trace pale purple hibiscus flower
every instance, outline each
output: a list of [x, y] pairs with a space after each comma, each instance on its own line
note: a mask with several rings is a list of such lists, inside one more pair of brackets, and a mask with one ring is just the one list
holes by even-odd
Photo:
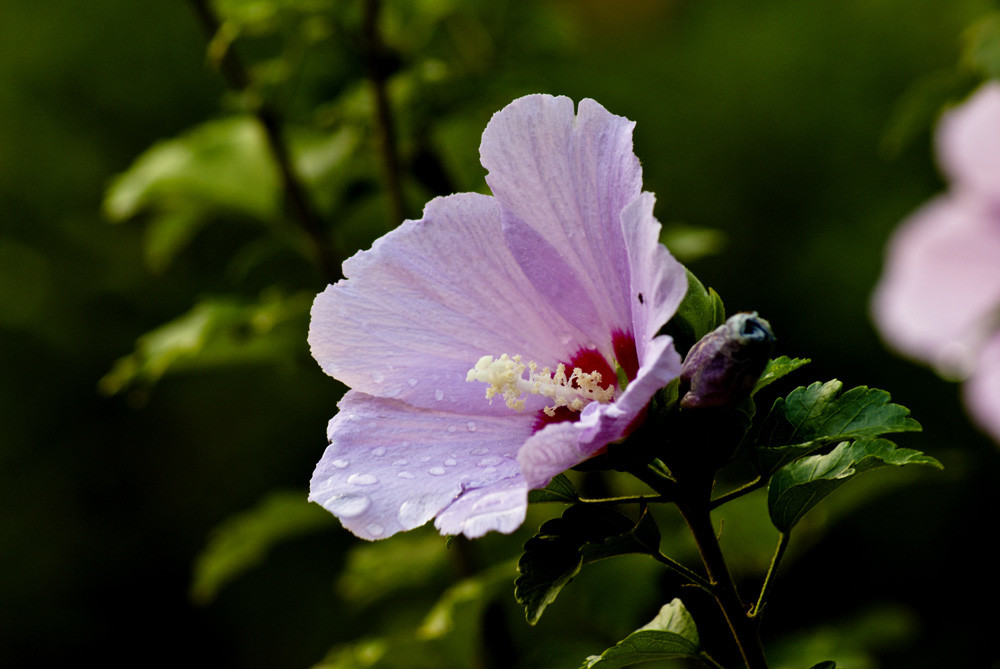
[[492, 196], [469, 193], [438, 198], [428, 203], [420, 220], [408, 221], [344, 263], [345, 279], [329, 287], [314, 300], [309, 339], [314, 356], [325, 371], [350, 387], [328, 429], [330, 444], [312, 475], [310, 499], [330, 510], [356, 535], [371, 541], [420, 526], [434, 517], [440, 533], [477, 537], [493, 530], [510, 533], [523, 523], [529, 490], [545, 486], [553, 476], [588, 459], [635, 429], [654, 393], [677, 377], [682, 363], [670, 337], [656, 333], [674, 314], [687, 289], [685, 270], [658, 241], [660, 225], [652, 215], [654, 196], [641, 190], [641, 168], [632, 148], [632, 121], [611, 114], [593, 100], [583, 100], [576, 112], [570, 98], [533, 95], [516, 100], [495, 115], [484, 132], [480, 150]]
[[927, 204], [906, 221], [890, 240], [885, 271], [873, 298], [873, 311], [876, 322], [889, 344], [905, 354], [933, 365], [946, 378], [965, 379], [964, 396], [972, 417], [1000, 442], [1000, 83], [989, 83], [977, 91], [968, 101], [944, 114], [936, 136], [939, 161], [950, 182], [950, 190]]

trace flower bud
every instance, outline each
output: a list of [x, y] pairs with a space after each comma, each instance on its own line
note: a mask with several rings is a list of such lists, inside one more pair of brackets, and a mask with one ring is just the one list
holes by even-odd
[[756, 312], [737, 314], [729, 318], [725, 323], [703, 337], [690, 349], [683, 363], [680, 375], [680, 406], [685, 409], [731, 407], [747, 398], [766, 367], [775, 339], [769, 323], [758, 316]]

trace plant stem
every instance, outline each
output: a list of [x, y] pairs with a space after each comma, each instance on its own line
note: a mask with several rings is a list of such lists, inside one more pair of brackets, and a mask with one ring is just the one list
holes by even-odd
[[708, 503], [693, 503], [686, 500], [678, 502], [678, 507], [693, 534], [711, 583], [713, 593], [728, 623], [748, 669], [767, 669], [767, 664], [756, 626], [748, 615], [739, 595], [718, 541], [711, 520], [710, 511]]
[[362, 36], [369, 81], [372, 87], [375, 114], [373, 121], [376, 142], [381, 158], [381, 168], [390, 205], [394, 225], [403, 221], [406, 217], [406, 210], [400, 178], [401, 171], [395, 135], [394, 123], [387, 93], [384, 48], [378, 28], [378, 20], [380, 8], [380, 0], [365, 0], [363, 7], [363, 19]]
[[[295, 169], [281, 127], [281, 121], [277, 111], [265, 103], [261, 102], [255, 106], [254, 113], [264, 131], [270, 151], [278, 169], [286, 206], [290, 216], [305, 232], [315, 259], [324, 277], [332, 283], [341, 278], [340, 264], [321, 218], [315, 210]], [[224, 52], [216, 65], [227, 87], [237, 92], [247, 92], [252, 84], [248, 73], [231, 44]], [[206, 0], [189, 0], [208, 40], [212, 40], [220, 30], [220, 21]]]
[[663, 564], [676, 573], [702, 589], [709, 593], [713, 592], [712, 584], [693, 571], [668, 556], [658, 552], [659, 553], [651, 554], [654, 559]]
[[711, 501], [710, 504], [710, 509], [714, 509], [728, 502], [743, 496], [765, 486], [768, 482], [761, 477], [758, 478]]
[[779, 564], [789, 543], [790, 538], [790, 534], [782, 532], [779, 536], [779, 540], [776, 550], [769, 567], [757, 601], [750, 614], [751, 619], [758, 620], [761, 615], [772, 585]]

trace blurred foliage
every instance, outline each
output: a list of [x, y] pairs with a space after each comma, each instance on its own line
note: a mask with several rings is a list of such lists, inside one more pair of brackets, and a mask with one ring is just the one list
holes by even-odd
[[[987, 618], [967, 603], [963, 587], [945, 587], [927, 574], [987, 576], [995, 569], [984, 533], [997, 504], [998, 450], [967, 423], [954, 387], [885, 353], [867, 321], [867, 295], [879, 272], [883, 242], [900, 219], [941, 188], [929, 142], [935, 117], [987, 76], [1000, 77], [998, 6], [993, 1], [793, 0], [642, 0], [624, 5], [593, 0], [383, 0], [377, 45], [366, 36], [363, 3], [328, 0], [217, 0], [210, 35], [191, 1], [7, 0], [0, 4], [0, 380], [0, 574], [0, 666], [55, 666], [98, 655], [106, 666], [296, 667], [578, 666], [656, 616], [674, 584], [657, 562], [642, 554], [587, 564], [537, 625], [529, 628], [513, 595], [516, 551], [562, 507], [539, 505], [519, 533], [448, 546], [428, 528], [378, 544], [360, 544], [302, 499], [341, 388], [310, 361], [305, 338], [309, 301], [334, 275], [316, 259], [319, 244], [340, 261], [396, 225], [371, 70], [384, 73], [404, 213], [412, 217], [435, 194], [486, 189], [476, 147], [490, 115], [518, 95], [539, 91], [591, 98], [636, 122], [636, 149], [665, 227], [663, 240], [736, 310], [756, 309], [776, 327], [780, 353], [813, 358], [812, 374], [886, 388], [921, 419], [925, 432], [906, 439], [947, 466], [938, 477], [892, 471], [889, 484], [860, 481], [802, 517], [776, 585], [763, 633], [775, 667], [805, 667], [823, 657], [851, 667], [987, 666], [997, 659]], [[722, 543], [753, 587], [777, 539], [761, 491], [723, 509]], [[681, 561], [694, 557], [677, 514], [656, 510], [662, 545]], [[628, 495], [643, 492], [619, 477], [573, 474], [572, 490]], [[288, 201], [284, 169], [303, 186], [309, 220]], [[278, 156], [266, 120], [276, 120], [288, 159]], [[694, 616], [713, 615], [704, 602], [684, 600]], [[702, 633], [706, 648], [725, 642]]]

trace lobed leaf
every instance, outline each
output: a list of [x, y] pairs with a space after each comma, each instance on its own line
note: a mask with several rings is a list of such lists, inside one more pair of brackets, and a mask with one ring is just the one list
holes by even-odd
[[828, 454], [809, 456], [787, 465], [778, 470], [771, 479], [768, 488], [768, 509], [773, 524], [782, 532], [788, 532], [806, 513], [823, 499], [859, 473], [886, 466], [925, 465], [942, 468], [941, 464], [934, 458], [912, 449], [899, 448], [891, 441], [884, 439], [866, 439], [853, 442], [842, 442]]
[[684, 606], [680, 599], [676, 598], [663, 607], [653, 620], [598, 656], [589, 656], [580, 669], [614, 669], [642, 662], [680, 658], [700, 658], [702, 654], [699, 636], [694, 620]]
[[536, 490], [529, 491], [528, 496], [529, 502], [533, 503], [552, 502], [575, 503], [579, 501], [579, 496], [575, 488], [568, 478], [562, 474], [557, 474], [545, 488]]
[[580, 571], [584, 564], [616, 555], [632, 553], [657, 554], [659, 550], [660, 534], [655, 522], [645, 508], [636, 523], [619, 512], [601, 505], [577, 504], [568, 508], [561, 517], [544, 523], [537, 534], [525, 543], [523, 554], [518, 562], [519, 577], [515, 580], [515, 599], [524, 607], [528, 624], [535, 624], [549, 604], [553, 602], [559, 593]]
[[805, 455], [827, 443], [850, 439], [871, 439], [885, 434], [921, 430], [920, 424], [909, 416], [909, 410], [901, 405], [890, 403], [890, 393], [861, 385], [841, 394], [843, 384], [836, 379], [825, 383], [817, 382], [807, 387], [796, 388], [786, 397], [776, 399], [756, 439], [753, 454], [755, 466], [762, 475], [767, 475], [785, 464]]

